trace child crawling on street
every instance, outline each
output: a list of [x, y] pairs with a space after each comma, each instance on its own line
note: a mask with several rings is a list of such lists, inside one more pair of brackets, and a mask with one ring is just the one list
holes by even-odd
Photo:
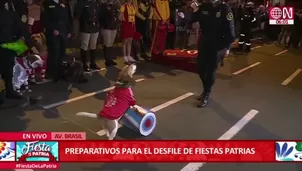
[[102, 118], [102, 123], [103, 129], [107, 130], [106, 131], [106, 134], [109, 140], [113, 140], [116, 136], [119, 126], [118, 122], [119, 120], [125, 113], [129, 107], [133, 107], [136, 103], [136, 100], [133, 93], [132, 88], [135, 84], [135, 80], [133, 79], [133, 75], [136, 71], [137, 66], [135, 64], [131, 64], [124, 67], [118, 76], [118, 80], [115, 85], [115, 88], [110, 92], [108, 92], [103, 108], [99, 113], [99, 114], [90, 113], [86, 112], [80, 112], [75, 115], [81, 116], [85, 116], [93, 118]]

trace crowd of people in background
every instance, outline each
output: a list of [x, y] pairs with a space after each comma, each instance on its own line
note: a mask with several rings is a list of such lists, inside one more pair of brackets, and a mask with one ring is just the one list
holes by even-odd
[[[302, 7], [295, 7], [294, 25], [283, 25], [285, 26], [277, 25], [270, 25], [269, 22], [269, 9], [268, 5], [267, 7], [263, 5], [258, 5], [260, 6], [253, 6], [253, 12], [255, 16], [256, 20], [254, 24], [251, 25], [253, 33], [254, 38], [255, 37], [259, 36], [276, 43], [284, 44], [287, 47], [292, 47], [297, 48], [301, 47], [302, 35]], [[232, 7], [233, 12], [235, 16], [235, 21], [238, 29], [241, 27], [240, 22], [241, 17], [244, 10], [244, 5], [238, 4], [233, 4]], [[274, 6], [280, 6], [279, 2]]]
[[[35, 34], [43, 33], [46, 37], [48, 53], [47, 64], [47, 78], [57, 81], [61, 79], [60, 74], [60, 67], [62, 60], [66, 55], [67, 42], [79, 38], [81, 43], [80, 48], [81, 61], [83, 65], [83, 71], [100, 70], [95, 58], [99, 55], [96, 50], [99, 37], [102, 39], [104, 57], [106, 66], [116, 65], [113, 54], [113, 45], [118, 35], [121, 38], [123, 43], [122, 50], [125, 63], [129, 64], [137, 62], [140, 57], [150, 61], [150, 56], [147, 54], [152, 45], [152, 36], [154, 32], [152, 21], [156, 12], [153, 7], [154, 2], [150, 0], [127, 0], [124, 2], [116, 0], [10, 0], [2, 0], [3, 11], [8, 9], [17, 13], [20, 20], [28, 25], [28, 33]], [[287, 47], [299, 48], [301, 46], [302, 34], [302, 9], [295, 8], [295, 21], [293, 26], [275, 26], [269, 25], [268, 8], [263, 5], [257, 6], [253, 4], [230, 4], [233, 11], [238, 37], [243, 34], [241, 32], [243, 27], [242, 18], [246, 13], [247, 7], [252, 10], [248, 12], [256, 19], [246, 27], [252, 33], [245, 31], [249, 38], [242, 39], [248, 47], [250, 39], [254, 36], [264, 36], [269, 40], [283, 44]], [[163, 22], [169, 22], [177, 28], [172, 32], [168, 33], [166, 48], [170, 49], [179, 48], [195, 48], [198, 42], [199, 28], [198, 22], [191, 22], [192, 7], [191, 9], [192, 0], [179, 1], [177, 0], [170, 0], [169, 20]], [[13, 92], [12, 88], [9, 84], [10, 79], [6, 79], [6, 89]], [[12, 74], [6, 74], [6, 71], [1, 71], [2, 79]], [[90, 61], [89, 66], [87, 62], [88, 57]], [[0, 31], [4, 31], [2, 27]]]

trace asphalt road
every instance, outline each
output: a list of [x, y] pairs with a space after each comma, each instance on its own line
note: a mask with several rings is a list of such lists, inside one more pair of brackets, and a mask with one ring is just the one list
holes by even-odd
[[[302, 67], [302, 52], [292, 50], [286, 51], [280, 46], [275, 45], [255, 44], [252, 52], [247, 55], [231, 55], [226, 61], [224, 67], [219, 69], [215, 86], [212, 94], [210, 103], [208, 107], [201, 109], [196, 108], [196, 97], [201, 91], [201, 86], [198, 76], [193, 73], [169, 69], [165, 67], [150, 63], [142, 63], [138, 65], [138, 72], [135, 76], [136, 79], [144, 79], [136, 85], [134, 89], [138, 104], [145, 107], [152, 108], [163, 104], [187, 93], [194, 93], [194, 94], [156, 112], [158, 124], [155, 131], [151, 136], [143, 138], [126, 129], [120, 129], [118, 139], [155, 139], [159, 140], [172, 139], [217, 139], [232, 127], [252, 109], [260, 112], [252, 119], [237, 134], [233, 132], [231, 139], [266, 140], [301, 139], [302, 103], [302, 72], [291, 80], [284, 81], [296, 71]], [[117, 67], [93, 73], [89, 78], [89, 84], [75, 85], [70, 86], [66, 83], [46, 83], [34, 87], [34, 93], [42, 95], [45, 97], [37, 107], [6, 109], [1, 109], [0, 131], [62, 131], [87, 132], [87, 139], [104, 140], [101, 125], [97, 120], [75, 116], [75, 113], [82, 111], [95, 112], [99, 111], [105, 97], [101, 90], [112, 86], [119, 70], [123, 65], [121, 59]], [[61, 171], [188, 171], [185, 167], [188, 163], [161, 164], [155, 163], [127, 164], [123, 163], [117, 164], [90, 163], [74, 164], [61, 164]], [[251, 164], [240, 163], [236, 164], [205, 164], [198, 171], [241, 171], [270, 170], [281, 171], [285, 170], [298, 171], [302, 169], [302, 164]], [[104, 62], [100, 60], [100, 64], [104, 67]]]

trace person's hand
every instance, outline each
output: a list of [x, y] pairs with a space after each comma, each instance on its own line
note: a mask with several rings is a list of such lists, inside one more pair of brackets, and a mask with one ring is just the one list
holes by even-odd
[[67, 35], [68, 40], [70, 37], [71, 39], [71, 34], [69, 32]]
[[184, 17], [185, 19], [185, 16], [183, 12], [179, 12], [177, 13], [179, 17], [183, 19]]
[[198, 8], [197, 2], [193, 2], [193, 4], [192, 2], [190, 6], [193, 8], [193, 12], [194, 12], [198, 11], [199, 7]]
[[60, 34], [58, 30], [54, 30], [53, 33], [56, 37], [57, 36]]
[[38, 55], [39, 53], [39, 52], [36, 47], [32, 47], [31, 50], [33, 53]]

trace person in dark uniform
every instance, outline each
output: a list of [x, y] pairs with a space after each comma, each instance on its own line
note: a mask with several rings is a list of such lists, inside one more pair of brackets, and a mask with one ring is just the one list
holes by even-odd
[[24, 0], [12, 0], [12, 1], [14, 5], [15, 10], [20, 18], [27, 19], [28, 15], [28, 13], [27, 2]]
[[[37, 49], [33, 45], [31, 41], [29, 31], [22, 26], [27, 22], [25, 21], [22, 23], [15, 9], [13, 2], [10, 0], [1, 0], [0, 3], [0, 45], [7, 43], [12, 43], [21, 39], [22, 38], [24, 39], [27, 45], [34, 53], [38, 53]], [[21, 99], [22, 97], [14, 91], [12, 78], [13, 74], [13, 70], [16, 52], [6, 49], [0, 47], [0, 52], [1, 56], [0, 61], [0, 74], [5, 83], [6, 97], [13, 99]], [[3, 103], [3, 91], [0, 96], [0, 103]]]
[[292, 34], [290, 42], [295, 49], [298, 49], [299, 45], [300, 41], [301, 43], [302, 37], [302, 10], [298, 10], [295, 14], [294, 19], [294, 25], [293, 27]]
[[[170, 14], [170, 18], [169, 22], [173, 25], [175, 26], [176, 25], [176, 21], [177, 13], [176, 11], [180, 8], [186, 4], [181, 0], [169, 0]], [[167, 37], [166, 45], [166, 49], [175, 49], [175, 44], [177, 28], [176, 30], [172, 32], [168, 32]]]
[[199, 6], [196, 2], [192, 2], [191, 7], [195, 10], [192, 14], [192, 20], [200, 22], [201, 36], [199, 41], [198, 54], [197, 61], [198, 73], [202, 82], [204, 90], [198, 99], [200, 102], [198, 107], [203, 107], [207, 105], [213, 84], [214, 85], [215, 80], [216, 72], [218, 65], [229, 53], [231, 46], [235, 39], [234, 21], [233, 14], [230, 7], [225, 3], [223, 3], [219, 0], [206, 0], [205, 3]]
[[69, 3], [65, 0], [46, 0], [43, 2], [42, 23], [43, 27], [44, 25], [46, 38], [47, 39], [48, 53], [49, 56], [47, 60], [47, 77], [51, 77], [55, 82], [62, 78], [60, 76], [61, 72], [60, 68], [62, 60], [62, 58], [66, 56], [66, 52], [67, 40], [71, 37], [72, 23], [72, 18]]
[[18, 15], [18, 16], [22, 22], [20, 23], [22, 23], [22, 27], [24, 27], [24, 29], [28, 29], [29, 31], [30, 25], [28, 23], [28, 6], [27, 1], [23, 0], [12, 0], [12, 1], [14, 5], [15, 10]]
[[[95, 70], [99, 70], [100, 68], [96, 63], [96, 50], [97, 42], [99, 35], [99, 30], [100, 24], [99, 26], [100, 16], [100, 5], [99, 1], [95, 0], [79, 0], [76, 5], [74, 14], [75, 22], [75, 27], [79, 27], [80, 31], [81, 47], [81, 58], [83, 65], [83, 69], [88, 72], [92, 69]], [[90, 65], [88, 68], [87, 62], [87, 58], [88, 54], [90, 57]]]
[[147, 51], [146, 49], [150, 47], [152, 42], [151, 43], [150, 27], [150, 22], [153, 16], [153, 12], [150, 0], [137, 0], [136, 8], [136, 21], [135, 19], [136, 31], [139, 32], [142, 36], [142, 40], [140, 44], [141, 50], [141, 54], [144, 59], [149, 60], [149, 57], [146, 55]]
[[113, 45], [115, 41], [117, 33], [117, 31], [119, 23], [118, 16], [119, 18], [119, 13], [120, 5], [118, 1], [115, 1], [115, 4], [113, 0], [107, 0], [106, 2], [102, 3], [101, 8], [101, 15], [100, 20], [102, 40], [103, 40], [104, 49], [105, 64], [106, 66], [110, 66], [117, 65], [117, 63], [113, 61], [114, 57], [112, 56], [113, 50], [112, 52]]
[[[241, 51], [250, 52], [251, 48], [252, 28], [253, 24], [256, 20], [254, 12], [252, 7], [253, 3], [251, 2], [249, 2], [243, 12], [242, 16], [240, 16], [240, 22], [239, 20], [240, 25], [239, 38], [238, 45], [239, 43], [239, 51]], [[245, 50], [244, 48], [245, 45]]]

